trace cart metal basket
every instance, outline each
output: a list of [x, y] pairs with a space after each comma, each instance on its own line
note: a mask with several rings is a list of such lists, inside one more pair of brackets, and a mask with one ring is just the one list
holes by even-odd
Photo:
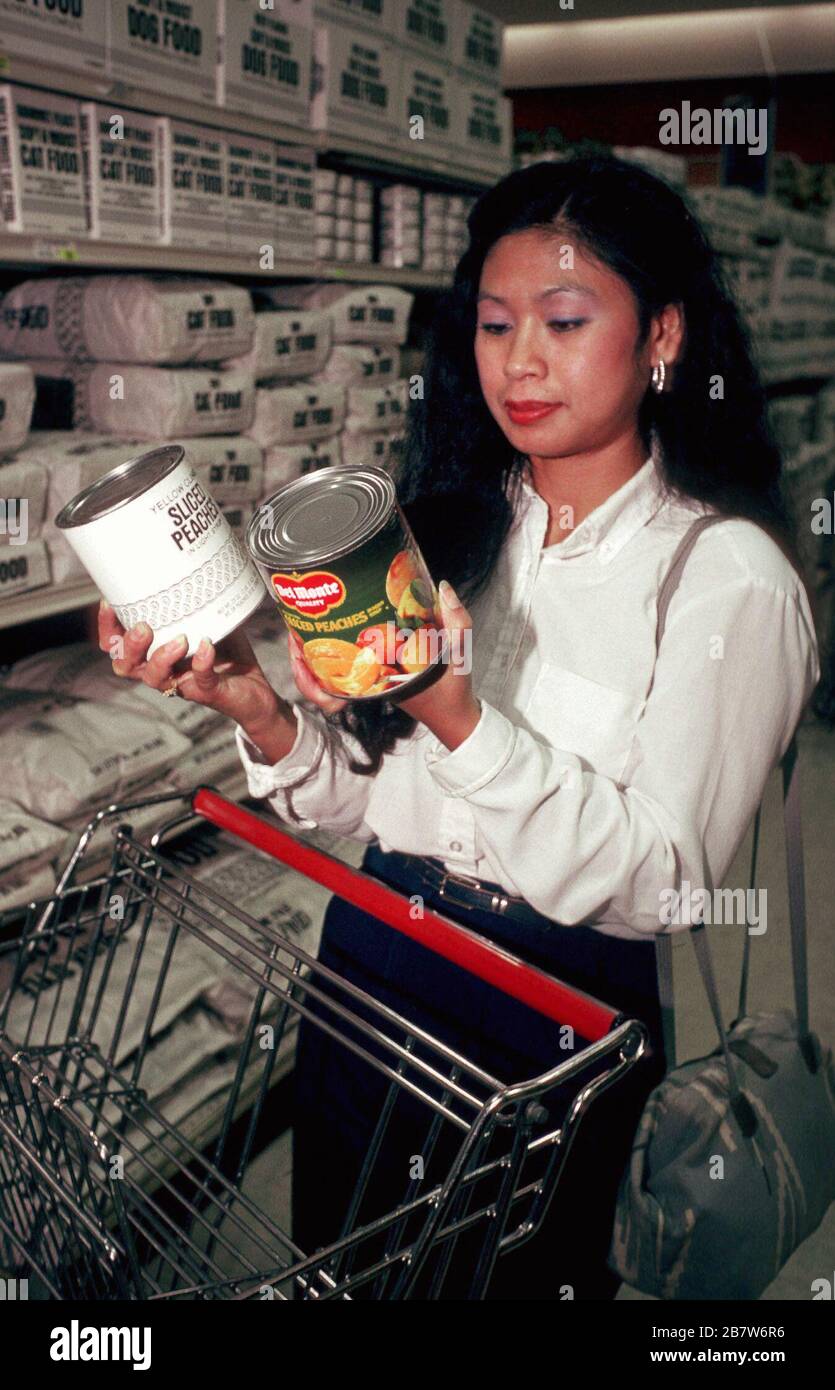
[[[535, 1235], [545, 1216], [581, 1118], [596, 1096], [627, 1072], [648, 1048], [646, 1027], [517, 959], [479, 935], [427, 909], [416, 915], [411, 900], [205, 787], [186, 796], [162, 796], [103, 809], [84, 830], [50, 900], [32, 905], [0, 960], [0, 1267], [39, 1278], [47, 1297], [93, 1299], [437, 1299], [464, 1243], [469, 1298], [482, 1298], [497, 1259]], [[554, 1021], [554, 1056], [559, 1058], [559, 1027], [569, 1024], [591, 1044], [536, 1078], [497, 1078], [321, 964], [281, 932], [248, 915], [174, 862], [167, 841], [195, 815], [334, 892]], [[300, 1016], [337, 1039], [384, 1079], [379, 1122], [341, 1230], [327, 1247], [305, 1251], [247, 1196], [244, 1179], [271, 1089], [288, 1068]], [[210, 1144], [167, 1106], [163, 1067], [172, 1010], [203, 1010], [201, 1056], [211, 1054], [215, 1109]], [[442, 1181], [410, 1170], [391, 1210], [372, 1209], [382, 1138], [403, 1098], [425, 1118], [421, 1155], [446, 1155]], [[92, 839], [105, 823], [114, 831], [109, 869], [88, 882], [75, 882]], [[136, 841], [126, 818], [132, 811], [179, 800], [147, 844]], [[237, 1028], [211, 1010], [218, 988], [238, 1000]], [[564, 1115], [552, 1114], [541, 1098], [568, 1081], [573, 1095]], [[196, 1032], [179, 1050], [193, 1064]]]

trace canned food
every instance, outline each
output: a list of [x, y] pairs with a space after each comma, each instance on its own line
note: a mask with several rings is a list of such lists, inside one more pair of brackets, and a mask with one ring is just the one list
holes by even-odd
[[181, 633], [189, 637], [188, 655], [192, 655], [204, 636], [215, 644], [246, 620], [262, 602], [264, 595], [261, 577], [178, 444], [148, 451], [114, 467], [70, 500], [54, 519], [126, 630], [143, 620], [152, 628], [155, 635], [148, 654]]
[[245, 541], [287, 625], [302, 640], [302, 655], [309, 669], [329, 694], [348, 699], [374, 699], [411, 691], [441, 657], [443, 636], [439, 595], [397, 499], [393, 480], [382, 468], [327, 468], [291, 481], [262, 503], [249, 524]]

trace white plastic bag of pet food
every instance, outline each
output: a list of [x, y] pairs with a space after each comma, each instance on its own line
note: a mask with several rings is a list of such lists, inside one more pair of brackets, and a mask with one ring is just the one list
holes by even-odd
[[290, 285], [271, 288], [266, 292], [275, 306], [328, 310], [333, 320], [335, 343], [352, 342], [387, 344], [404, 344], [408, 336], [409, 319], [415, 295], [398, 287], [382, 284], [352, 286], [337, 282], [315, 282], [310, 285]]
[[25, 445], [14, 457], [15, 466], [42, 470], [47, 477], [46, 520], [51, 522], [59, 510], [74, 496], [99, 478], [104, 473], [144, 451], [146, 444], [137, 438], [121, 438], [69, 430], [36, 430], [31, 432]]
[[39, 537], [46, 511], [48, 473], [43, 466], [33, 461], [23, 461], [14, 457], [4, 463], [0, 462], [0, 547], [9, 544], [13, 546], [25, 545], [28, 541]]
[[202, 784], [215, 785], [224, 781], [239, 770], [240, 762], [231, 721], [223, 719], [220, 727], [216, 727], [184, 756], [168, 769], [160, 780], [159, 791], [169, 789], [185, 791]]
[[185, 461], [193, 465], [200, 480], [220, 507], [234, 506], [242, 503], [258, 501], [263, 491], [264, 459], [263, 450], [255, 441], [244, 435], [230, 436], [209, 436], [189, 438], [185, 444]]
[[70, 409], [72, 428], [122, 436], [128, 434], [145, 441], [168, 437], [238, 433], [246, 431], [253, 420], [255, 405], [255, 386], [249, 373], [201, 368], [137, 366], [118, 363], [86, 363], [49, 360], [32, 363], [38, 379], [38, 389], [62, 393]]
[[[31, 368], [24, 363], [0, 363], [0, 457], [14, 452], [24, 444], [29, 431], [35, 399], [35, 379]], [[0, 311], [0, 323], [2, 323], [2, 311]]]
[[402, 429], [407, 411], [407, 383], [401, 378], [389, 384], [383, 383], [378, 385], [347, 387], [347, 411], [345, 421], [345, 431], [352, 433], [367, 433]]
[[251, 372], [257, 380], [307, 377], [319, 371], [327, 362], [331, 352], [333, 331], [331, 318], [326, 312], [318, 310], [302, 311], [263, 311], [255, 315], [253, 346], [247, 354], [226, 360], [226, 366]]
[[42, 536], [47, 548], [52, 585], [56, 587], [89, 583], [89, 576], [83, 564], [71, 547], [62, 532], [47, 518], [42, 529]]
[[226, 506], [221, 509], [223, 517], [232, 532], [243, 545], [246, 529], [253, 514], [253, 504], [247, 502]]
[[382, 467], [391, 471], [402, 455], [405, 434], [401, 431], [385, 431], [377, 433], [351, 433], [344, 431], [342, 437], [342, 454], [344, 467]]
[[341, 444], [344, 434], [340, 433], [324, 439], [296, 445], [276, 446], [266, 451], [264, 469], [262, 497], [270, 496], [286, 483], [306, 473], [326, 466], [336, 466], [342, 463], [342, 449]]
[[280, 385], [257, 388], [254, 419], [247, 431], [264, 449], [279, 444], [292, 444], [326, 437], [340, 430], [344, 422], [346, 409], [346, 392], [344, 387], [333, 383], [310, 384], [302, 383], [294, 385]]
[[24, 545], [12, 545], [0, 547], [0, 606], [5, 599], [49, 585], [51, 581], [50, 561], [45, 541], [41, 538], [27, 541]]
[[288, 703], [302, 703], [300, 691], [293, 675], [288, 649], [287, 632], [276, 604], [271, 604], [259, 618], [257, 627], [247, 627], [247, 634], [259, 663], [273, 689]]
[[346, 430], [342, 437], [342, 460], [346, 468], [386, 468], [390, 471], [399, 457], [404, 436], [401, 432], [384, 430], [376, 434], [350, 434]]
[[62, 829], [28, 813], [10, 799], [0, 798], [0, 911], [46, 897], [53, 891], [56, 879], [50, 863], [59, 857], [65, 837]]
[[326, 362], [319, 372], [310, 375], [312, 380], [337, 382], [348, 387], [369, 385], [396, 380], [400, 375], [400, 349], [394, 345], [364, 344], [335, 344]]
[[99, 276], [72, 276], [25, 280], [8, 291], [0, 304], [0, 355], [21, 359], [43, 358], [159, 365], [211, 362], [246, 352], [252, 343], [255, 317], [248, 290], [219, 280], [144, 274], [111, 274]]
[[9, 794], [28, 812], [59, 823], [111, 800], [127, 799], [138, 788], [155, 782], [161, 774], [191, 751], [189, 740], [165, 721], [101, 702], [82, 701], [66, 695], [44, 694], [0, 689], [0, 757]]
[[9, 909], [23, 907], [32, 902], [40, 902], [54, 893], [57, 880], [55, 869], [48, 864], [34, 869], [25, 863], [12, 866], [0, 873], [0, 914]]
[[149, 685], [114, 675], [109, 655], [99, 651], [87, 642], [78, 642], [55, 648], [47, 648], [17, 662], [4, 674], [2, 682], [6, 689], [57, 694], [95, 702], [102, 702], [116, 709], [123, 708], [151, 719], [163, 719], [191, 741], [199, 740], [223, 722], [223, 717], [213, 710], [184, 699], [167, 699]]

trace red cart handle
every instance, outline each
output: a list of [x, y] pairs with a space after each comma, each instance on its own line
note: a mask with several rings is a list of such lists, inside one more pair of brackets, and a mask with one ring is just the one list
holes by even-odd
[[410, 916], [412, 904], [405, 896], [326, 853], [303, 844], [280, 829], [209, 788], [197, 788], [192, 799], [193, 810], [207, 820], [293, 868], [422, 945], [549, 1018], [572, 1027], [585, 1041], [594, 1042], [609, 1034], [620, 1013], [539, 970], [481, 936], [424, 908], [420, 921]]

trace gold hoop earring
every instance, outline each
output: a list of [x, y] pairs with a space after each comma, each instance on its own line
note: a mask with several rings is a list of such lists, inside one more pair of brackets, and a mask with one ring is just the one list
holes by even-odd
[[651, 384], [656, 393], [660, 394], [665, 390], [666, 370], [665, 360], [661, 359], [657, 365], [653, 367], [651, 379]]

